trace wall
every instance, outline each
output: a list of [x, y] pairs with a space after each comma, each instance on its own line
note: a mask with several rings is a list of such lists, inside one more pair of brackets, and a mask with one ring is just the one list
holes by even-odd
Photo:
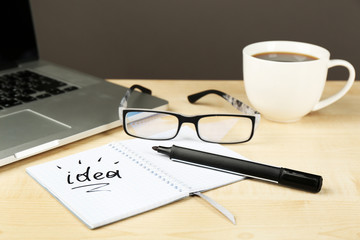
[[[354, 0], [152, 0], [79, 0], [75, 1], [65, 0], [31, 0], [41, 58], [65, 65], [105, 78], [145, 78], [168, 79], [242, 79], [242, 48], [249, 43], [266, 40], [294, 40], [308, 42], [320, 45], [330, 50], [333, 58], [345, 59], [353, 63], [356, 69], [360, 69], [360, 0]], [[329, 79], [345, 79], [348, 75], [344, 69], [336, 68], [329, 73]]]

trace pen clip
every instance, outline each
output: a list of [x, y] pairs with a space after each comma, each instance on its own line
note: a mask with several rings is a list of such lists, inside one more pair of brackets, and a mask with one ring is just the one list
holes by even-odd
[[214, 200], [209, 197], [206, 196], [200, 192], [194, 192], [190, 194], [193, 195], [194, 195], [199, 197], [203, 199], [211, 205], [220, 212], [227, 218], [235, 225], [236, 225], [236, 221], [234, 216], [231, 212], [221, 205]]

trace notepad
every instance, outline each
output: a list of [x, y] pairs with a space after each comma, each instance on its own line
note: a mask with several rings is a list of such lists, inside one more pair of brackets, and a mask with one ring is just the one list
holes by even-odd
[[114, 142], [60, 159], [27, 168], [27, 173], [32, 177], [91, 229], [95, 228], [148, 211], [184, 198], [196, 192], [201, 192], [242, 180], [241, 176], [190, 165], [174, 162], [167, 157], [152, 150], [152, 146], [157, 145], [171, 146], [172, 144], [234, 157], [244, 158], [238, 154], [220, 145], [202, 142], [193, 137], [194, 131], [185, 127], [175, 141], [153, 141], [138, 139]]

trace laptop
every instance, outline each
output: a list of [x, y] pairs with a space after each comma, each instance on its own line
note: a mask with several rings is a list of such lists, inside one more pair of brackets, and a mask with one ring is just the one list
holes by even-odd
[[[0, 41], [0, 166], [14, 162], [28, 157], [116, 127], [121, 125], [118, 115], [118, 108], [120, 101], [127, 89], [123, 87], [107, 82], [103, 79], [39, 59], [29, 0], [5, 0], [0, 2], [0, 31], [1, 36]], [[129, 103], [129, 107], [135, 107], [157, 109], [166, 109], [168, 101], [146, 94], [135, 92], [135, 96]]]

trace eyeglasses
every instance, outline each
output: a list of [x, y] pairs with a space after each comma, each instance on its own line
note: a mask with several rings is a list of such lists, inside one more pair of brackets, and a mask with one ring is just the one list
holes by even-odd
[[215, 143], [241, 143], [249, 141], [252, 137], [260, 121], [260, 113], [238, 100], [218, 90], [207, 90], [188, 96], [189, 103], [194, 103], [201, 98], [209, 94], [215, 94], [222, 97], [238, 110], [246, 114], [243, 115], [237, 114], [213, 114], [189, 116], [167, 111], [160, 111], [147, 109], [133, 108], [127, 108], [127, 104], [131, 94], [136, 88], [147, 94], [151, 94], [150, 90], [139, 85], [135, 85], [128, 89], [120, 103], [119, 110], [119, 116], [125, 131], [128, 135], [139, 138], [153, 140], [169, 140], [175, 138], [179, 132], [182, 125], [185, 122], [194, 124], [198, 137], [203, 141]]

